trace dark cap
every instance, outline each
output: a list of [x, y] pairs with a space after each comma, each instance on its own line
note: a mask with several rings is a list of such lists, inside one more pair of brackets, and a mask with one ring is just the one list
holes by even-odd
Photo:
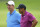
[[18, 9], [22, 8], [26, 9], [26, 6], [24, 4], [20, 4], [16, 9]]

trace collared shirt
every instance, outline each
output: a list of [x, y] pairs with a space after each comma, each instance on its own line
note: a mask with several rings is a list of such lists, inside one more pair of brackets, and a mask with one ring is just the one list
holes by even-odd
[[22, 27], [31, 27], [32, 26], [32, 22], [35, 18], [32, 14], [26, 11], [25, 10], [25, 14], [23, 15], [22, 15], [20, 24], [21, 26]]
[[8, 12], [7, 17], [7, 27], [20, 27], [20, 24], [21, 14], [19, 14], [15, 9], [12, 13], [11, 15], [10, 12]]

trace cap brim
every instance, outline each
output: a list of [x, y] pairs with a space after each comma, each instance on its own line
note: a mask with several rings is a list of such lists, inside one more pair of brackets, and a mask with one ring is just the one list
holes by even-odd
[[18, 6], [16, 9], [20, 9]]
[[6, 3], [6, 5], [11, 5], [7, 3]]
[[8, 5], [8, 3], [5, 4]]

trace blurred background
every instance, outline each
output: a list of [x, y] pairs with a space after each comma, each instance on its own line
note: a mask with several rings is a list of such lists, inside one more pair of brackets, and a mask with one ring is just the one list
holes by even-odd
[[[13, 0], [15, 3], [15, 10], [17, 6], [18, 7], [19, 4], [23, 4], [26, 5], [27, 10], [26, 8], [26, 10], [34, 15], [38, 21], [38, 25], [37, 23], [36, 27], [40, 27], [40, 0]], [[7, 15], [8, 11], [6, 3], [10, 0], [0, 0], [0, 27], [7, 27], [6, 18], [7, 20]], [[17, 9], [16, 11], [18, 11]]]

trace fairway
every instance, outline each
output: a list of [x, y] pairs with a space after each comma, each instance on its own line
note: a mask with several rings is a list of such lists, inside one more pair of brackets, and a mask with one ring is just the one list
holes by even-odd
[[[18, 7], [19, 4], [22, 4], [26, 5], [27, 9], [26, 10], [34, 15], [38, 21], [38, 25], [37, 23], [36, 27], [40, 27], [40, 0], [14, 0], [15, 4], [15, 10], [17, 6]], [[0, 1], [0, 27], [7, 27], [6, 18], [7, 20], [7, 15], [8, 11], [6, 3], [7, 1], [4, 0], [5, 1], [1, 0], [3, 1]], [[16, 10], [17, 12], [19, 11], [17, 10]]]

